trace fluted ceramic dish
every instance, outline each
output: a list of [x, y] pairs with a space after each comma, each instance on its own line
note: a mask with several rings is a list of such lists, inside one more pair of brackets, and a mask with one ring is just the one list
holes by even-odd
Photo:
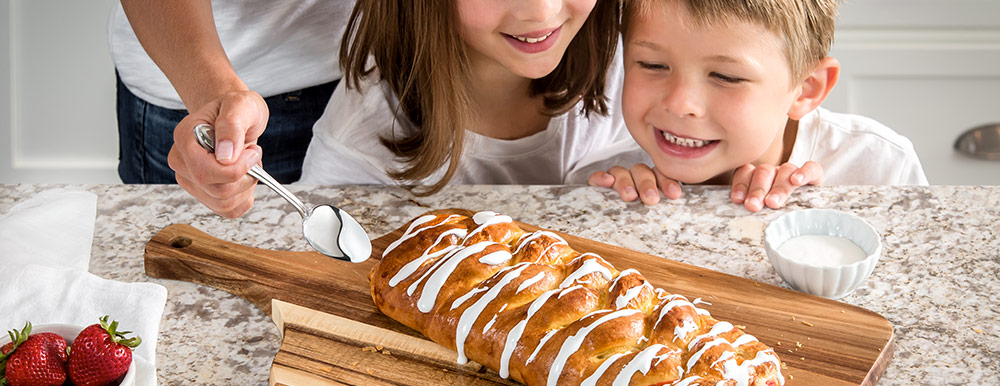
[[[65, 339], [68, 346], [71, 346], [75, 338], [86, 326], [81, 326], [66, 324], [47, 324], [43, 325], [33, 325], [30, 334], [49, 332], [58, 334]], [[135, 362], [134, 358], [128, 369], [119, 386], [135, 386]], [[11, 341], [7, 334], [3, 334], [0, 338], [0, 346], [1, 346]], [[21, 327], [17, 327], [19, 330]]]
[[[866, 221], [855, 215], [840, 211], [825, 209], [804, 209], [790, 212], [782, 215], [771, 221], [764, 231], [764, 247], [771, 263], [782, 278], [795, 290], [832, 299], [839, 299], [851, 293], [861, 285], [872, 273], [881, 254], [882, 245], [879, 233]], [[865, 259], [844, 265], [819, 265], [797, 261], [779, 252], [778, 248], [789, 239], [804, 235], [827, 235], [848, 239], [860, 248], [866, 255]]]

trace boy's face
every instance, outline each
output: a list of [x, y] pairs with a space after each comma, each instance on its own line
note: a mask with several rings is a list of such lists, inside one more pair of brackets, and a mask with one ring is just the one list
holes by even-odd
[[632, 20], [624, 43], [625, 79], [622, 104], [626, 123], [631, 134], [643, 149], [651, 155], [657, 169], [666, 176], [687, 183], [700, 183], [717, 176], [728, 176], [728, 172], [748, 163], [767, 163], [777, 165], [782, 160], [782, 138], [790, 107], [801, 92], [801, 87], [790, 85], [790, 71], [781, 40], [774, 34], [755, 24], [734, 21], [701, 27], [695, 25], [683, 4], [673, 1], [658, 1], [647, 14]]
[[523, 78], [536, 79], [546, 76], [556, 68], [574, 37], [581, 28], [596, 4], [596, 0], [532, 0], [512, 2], [507, 0], [456, 0], [461, 39], [466, 43], [468, 54], [474, 68], [512, 73]]

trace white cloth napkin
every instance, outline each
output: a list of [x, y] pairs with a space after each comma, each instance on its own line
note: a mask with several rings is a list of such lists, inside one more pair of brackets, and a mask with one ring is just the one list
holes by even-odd
[[28, 320], [35, 326], [47, 324], [69, 324], [85, 326], [97, 323], [100, 316], [107, 315], [119, 322], [119, 329], [133, 331], [129, 336], [140, 336], [143, 340], [133, 353], [133, 360], [136, 366], [136, 386], [156, 386], [155, 363], [156, 342], [167, 295], [166, 288], [154, 283], [129, 283], [105, 279], [87, 272], [89, 264], [96, 212], [96, 197], [93, 193], [56, 189], [43, 192], [14, 206], [7, 215], [0, 215], [0, 323], [3, 334], [12, 329], [20, 329]]

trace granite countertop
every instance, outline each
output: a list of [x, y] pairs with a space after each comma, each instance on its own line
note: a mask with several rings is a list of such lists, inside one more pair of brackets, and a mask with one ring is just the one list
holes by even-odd
[[[692, 186], [681, 200], [666, 200], [655, 206], [621, 202], [611, 191], [587, 187], [543, 186], [456, 186], [429, 197], [413, 197], [405, 189], [390, 187], [341, 187], [319, 188], [291, 186], [305, 203], [329, 203], [350, 212], [375, 239], [430, 209], [453, 207], [500, 212], [531, 224], [787, 288], [768, 261], [761, 243], [763, 228], [772, 219], [786, 211], [805, 208], [829, 208], [851, 212], [869, 221], [883, 235], [884, 253], [871, 277], [854, 293], [840, 300], [882, 314], [895, 327], [896, 353], [879, 384], [884, 385], [940, 384], [1000, 384], [1000, 253], [1000, 187], [946, 186], [918, 187], [815, 187], [800, 189], [785, 208], [753, 214], [729, 202], [727, 188]], [[128, 282], [149, 281], [165, 285], [169, 293], [157, 345], [158, 378], [161, 385], [210, 384], [266, 385], [270, 364], [280, 345], [278, 331], [270, 317], [246, 301], [223, 291], [186, 282], [148, 278], [143, 271], [143, 247], [156, 232], [173, 223], [187, 223], [218, 238], [245, 245], [275, 250], [309, 250], [301, 234], [299, 215], [278, 196], [259, 186], [253, 210], [235, 221], [216, 216], [175, 185], [0, 185], [0, 214], [9, 210], [16, 202], [53, 187], [85, 190], [98, 194], [98, 209], [90, 271], [100, 276]]]

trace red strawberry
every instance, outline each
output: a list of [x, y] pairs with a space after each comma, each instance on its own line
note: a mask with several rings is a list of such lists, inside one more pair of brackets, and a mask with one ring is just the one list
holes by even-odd
[[82, 330], [75, 339], [70, 352], [69, 361], [69, 378], [77, 386], [94, 386], [117, 385], [126, 373], [132, 360], [132, 349], [138, 346], [142, 341], [139, 337], [125, 338], [131, 331], [117, 331], [118, 324], [116, 320], [108, 324], [108, 318], [107, 314], [100, 319], [100, 324], [91, 325]]
[[26, 323], [25, 328], [21, 331], [13, 330], [9, 332], [12, 341], [0, 349], [0, 383], [12, 386], [37, 386], [59, 385], [63, 384], [67, 377], [67, 364], [66, 341], [56, 333], [41, 333], [30, 335], [31, 329], [30, 323]]

